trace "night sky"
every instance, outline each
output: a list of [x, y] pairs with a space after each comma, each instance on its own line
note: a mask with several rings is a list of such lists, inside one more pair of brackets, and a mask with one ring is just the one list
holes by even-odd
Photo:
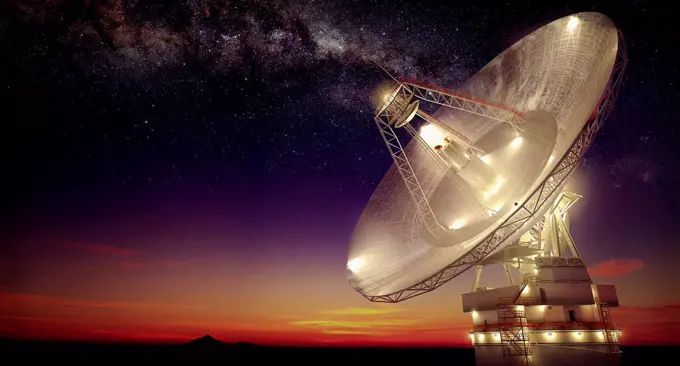
[[[572, 211], [573, 234], [595, 281], [616, 284], [622, 307], [613, 311], [614, 322], [623, 328], [622, 343], [679, 343], [680, 294], [676, 291], [680, 242], [677, 232], [680, 178], [676, 160], [680, 153], [680, 67], [673, 53], [680, 40], [673, 11], [654, 1], [614, 1], [561, 5], [545, 1], [480, 2], [328, 1], [37, 1], [17, 0], [0, 4], [0, 84], [2, 161], [0, 239], [0, 336], [133, 341], [183, 341], [208, 333], [225, 341], [248, 341], [271, 344], [469, 344], [466, 332], [473, 322], [461, 309], [460, 293], [468, 291], [472, 277], [467, 273], [431, 294], [395, 305], [371, 304], [354, 291], [345, 280], [346, 248], [360, 213], [377, 184], [392, 163], [372, 119], [371, 94], [386, 78], [374, 61], [393, 73], [456, 88], [504, 49], [545, 23], [578, 11], [599, 11], [609, 16], [624, 34], [630, 61], [616, 107], [573, 178], [570, 188], [585, 196]], [[483, 274], [482, 284], [498, 285], [503, 279], [500, 268]]]

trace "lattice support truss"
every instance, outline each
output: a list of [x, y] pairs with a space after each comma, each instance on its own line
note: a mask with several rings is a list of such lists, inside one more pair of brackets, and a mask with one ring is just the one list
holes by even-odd
[[400, 80], [405, 90], [413, 94], [416, 98], [437, 104], [494, 120], [499, 122], [510, 123], [517, 131], [521, 130], [521, 123], [524, 119], [524, 114], [516, 109], [509, 106], [475, 97], [461, 92], [448, 89], [408, 78], [401, 78]]
[[375, 118], [379, 131], [397, 168], [408, 191], [418, 211], [420, 219], [427, 230], [437, 239], [441, 238], [448, 230], [440, 225], [433, 212], [426, 195], [423, 190], [412, 166], [409, 161], [397, 136], [390, 125], [390, 121], [386, 116], [379, 114]]
[[588, 121], [567, 152], [552, 170], [547, 178], [518, 208], [512, 215], [468, 253], [428, 278], [415, 285], [403, 290], [382, 296], [365, 296], [369, 301], [394, 303], [406, 300], [434, 290], [481, 261], [496, 250], [509, 238], [522, 228], [524, 224], [543, 211], [544, 205], [553, 203], [548, 200], [563, 188], [569, 175], [579, 164], [583, 155], [601, 126], [611, 112], [623, 79], [623, 75], [627, 61], [627, 56], [622, 34], [619, 31], [619, 41], [618, 52], [608, 86], [604, 92], [601, 102], [596, 110], [595, 117]]

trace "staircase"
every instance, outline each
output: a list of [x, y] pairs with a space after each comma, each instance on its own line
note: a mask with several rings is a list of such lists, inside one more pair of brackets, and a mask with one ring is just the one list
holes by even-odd
[[601, 321], [603, 325], [603, 334], [604, 338], [607, 348], [607, 353], [620, 353], [619, 345], [615, 338], [614, 332], [616, 331], [613, 326], [613, 325], [608, 304], [599, 300], [599, 298], [594, 298], [597, 305], [600, 316]]
[[531, 351], [528, 334], [527, 320], [523, 309], [515, 305], [499, 305], [498, 310], [497, 308], [503, 356], [506, 361], [511, 364], [530, 365]]
[[517, 293], [512, 298], [501, 298], [497, 307], [498, 321], [502, 346], [503, 357], [508, 364], [530, 365], [532, 352], [529, 337], [529, 329], [523, 306], [519, 305], [523, 303], [521, 295], [525, 288], [531, 283], [535, 281], [535, 277], [530, 277], [525, 279], [518, 289]]

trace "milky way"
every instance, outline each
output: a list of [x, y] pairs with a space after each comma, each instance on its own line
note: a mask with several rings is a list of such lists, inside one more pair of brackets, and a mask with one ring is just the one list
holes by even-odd
[[[491, 5], [432, 1], [229, 1], [225, 0], [147, 1], [38, 1], [20, 0], [5, 4], [0, 13], [0, 48], [9, 67], [0, 68], [0, 77], [7, 73], [6, 100], [16, 105], [9, 120], [14, 140], [25, 141], [15, 149], [25, 162], [7, 161], [17, 166], [17, 175], [32, 176], [31, 181], [45, 181], [38, 166], [50, 166], [57, 181], [68, 171], [76, 172], [63, 185], [91, 178], [82, 176], [86, 170], [122, 184], [200, 180], [204, 187], [220, 187], [229, 168], [239, 164], [253, 170], [290, 177], [299, 173], [348, 176], [348, 182], [360, 182], [369, 190], [377, 183], [390, 162], [372, 123], [370, 98], [377, 85], [388, 79], [375, 63], [400, 76], [412, 77], [455, 88], [505, 48], [545, 22], [585, 8], [567, 5], [549, 6], [539, 1], [518, 6], [496, 2]], [[638, 24], [640, 17], [653, 17], [644, 2], [638, 2], [636, 17], [615, 7], [599, 9], [624, 27], [631, 59], [619, 102], [583, 168], [607, 172], [617, 185], [629, 178], [653, 187], [675, 175], [664, 160], [676, 152], [669, 140], [678, 135], [675, 125], [663, 122], [678, 116], [673, 97], [680, 95], [674, 83], [652, 83], [656, 80], [673, 80], [678, 65], [665, 78], [657, 75], [664, 65], [662, 40], [650, 38], [649, 23]]]
[[[118, 1], [86, 1], [82, 2], [54, 1], [48, 7], [40, 2], [20, 2], [17, 11], [25, 22], [55, 33], [50, 35], [75, 50], [69, 57], [94, 78], [111, 77], [132, 80], [143, 80], [168, 70], [180, 69], [198, 63], [208, 67], [216, 74], [245, 73], [254, 66], [261, 70], [260, 78], [266, 79], [287, 70], [311, 70], [323, 79], [323, 71], [316, 68], [322, 62], [333, 61], [349, 67], [379, 63], [392, 72], [447, 83], [461, 82], [469, 73], [460, 55], [470, 47], [456, 34], [439, 34], [442, 30], [404, 21], [407, 10], [402, 9], [384, 18], [377, 17], [375, 12], [353, 12], [351, 7], [326, 5], [321, 2], [303, 0], [286, 2], [244, 1], [186, 1], [164, 6], [168, 2]], [[328, 82], [321, 92], [328, 96], [329, 101], [351, 107], [353, 102], [365, 101], [366, 95], [373, 86], [361, 85], [361, 78], [345, 74]], [[446, 44], [456, 47], [437, 55], [438, 63], [427, 62], [434, 50]], [[44, 45], [36, 44], [33, 52], [39, 53]]]

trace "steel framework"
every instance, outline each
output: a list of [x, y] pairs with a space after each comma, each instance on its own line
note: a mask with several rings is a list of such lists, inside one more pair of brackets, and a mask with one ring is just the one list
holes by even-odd
[[[468, 253], [426, 279], [408, 288], [388, 294], [379, 296], [364, 295], [369, 301], [394, 303], [406, 300], [434, 290], [476, 264], [492, 253], [509, 238], [522, 228], [525, 223], [539, 214], [552, 197], [563, 188], [569, 175], [576, 167], [599, 129], [611, 112], [623, 80], [623, 75], [628, 60], [623, 35], [618, 30], [618, 48], [615, 62], [606, 88], [594, 113], [594, 117], [589, 119], [568, 150], [546, 178], [518, 208], [513, 214]], [[375, 118], [377, 124], [404, 181], [409, 187], [409, 191], [420, 212], [427, 227], [433, 226], [447, 231], [437, 221], [417, 179], [389, 122], [389, 118], [379, 113]], [[442, 88], [428, 88], [426, 84], [408, 79], [401, 80], [412, 89], [414, 95], [422, 99], [460, 109], [470, 113], [487, 116], [492, 119], [492, 114], [499, 113], [504, 116], [511, 115], [513, 119], [522, 117], [521, 112], [487, 102], [482, 103], [472, 97], [465, 98], [463, 94], [452, 95], [442, 92]]]
[[499, 305], [497, 310], [501, 341], [502, 345], [502, 351], [504, 359], [510, 363], [516, 363], [522, 365], [527, 365], [531, 364], [531, 355], [532, 355], [529, 338], [528, 325], [523, 308], [515, 305]]
[[[414, 98], [453, 108], [498, 121], [509, 123], [516, 129], [520, 129], [515, 125], [525, 117], [522, 113], [511, 107], [478, 98], [459, 92], [406, 78], [402, 78], [399, 85], [385, 100], [378, 108], [375, 119], [379, 131], [417, 209], [425, 228], [438, 240], [447, 233], [448, 229], [438, 222], [415, 172], [393, 127], [400, 127], [407, 116], [405, 114]], [[417, 111], [420, 117], [450, 132], [454, 138], [470, 148], [480, 151], [478, 147], [464, 135], [425, 112]], [[405, 127], [422, 145], [424, 142], [406, 121]], [[436, 162], [442, 163], [436, 155], [430, 154]], [[425, 150], [430, 152], [425, 143]]]
[[[580, 254], [571, 234], [569, 228], [569, 223], [567, 211], [581, 196], [568, 192], [563, 192], [560, 200], [556, 201], [555, 208], [549, 211], [545, 220], [545, 231], [547, 234], [544, 240], [540, 241], [541, 249], [545, 252], [551, 252], [553, 257], [561, 257], [567, 248], [573, 256], [579, 258]], [[561, 200], [566, 202], [566, 206], [562, 208], [557, 207]]]
[[381, 135], [409, 193], [419, 213], [421, 219], [425, 227], [434, 237], [438, 239], [444, 235], [447, 231], [437, 220], [433, 212], [426, 195], [405, 152], [395, 132], [391, 127], [389, 117], [383, 113], [386, 117], [384, 120], [380, 115], [376, 116], [375, 120]]
[[490, 101], [467, 94], [409, 78], [400, 78], [399, 80], [405, 89], [416, 97], [429, 102], [459, 110], [501, 122], [510, 123], [517, 130], [522, 129], [516, 124], [524, 120], [524, 114], [513, 107]]
[[[620, 349], [614, 337], [616, 330], [612, 323], [608, 304], [596, 298], [594, 300], [598, 310], [601, 322], [594, 322], [573, 324], [542, 322], [529, 323], [525, 317], [523, 305], [535, 305], [535, 301], [532, 297], [528, 299], [520, 297], [525, 288], [531, 284], [542, 282], [566, 282], [564, 281], [539, 281], [534, 276], [525, 278], [513, 297], [507, 298], [500, 298], [497, 308], [498, 320], [497, 328], [500, 332], [502, 345], [503, 357], [508, 364], [518, 363], [522, 365], [529, 365], [532, 360], [532, 353], [529, 335], [533, 330], [544, 328], [555, 329], [601, 329], [605, 340], [607, 353], [620, 353]], [[582, 280], [577, 280], [573, 282], [582, 282]]]

